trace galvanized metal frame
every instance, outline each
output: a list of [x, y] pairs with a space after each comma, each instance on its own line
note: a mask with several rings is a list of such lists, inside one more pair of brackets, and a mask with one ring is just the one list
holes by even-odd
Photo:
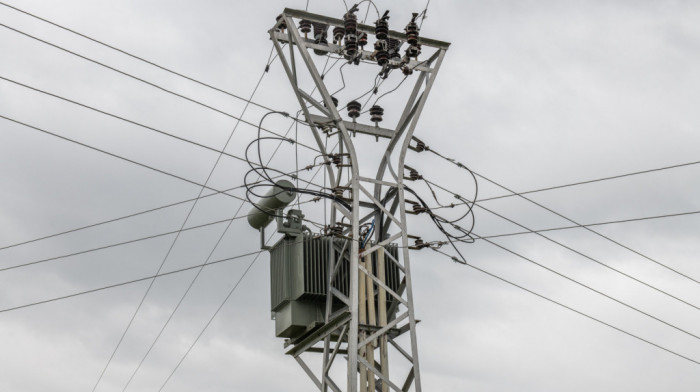
[[[338, 130], [340, 152], [349, 154], [351, 180], [346, 186], [351, 190], [351, 212], [336, 202], [332, 202], [330, 220], [335, 223], [339, 213], [350, 220], [351, 226], [347, 233], [352, 240], [341, 249], [336, 260], [336, 248], [329, 253], [328, 284], [325, 325], [299, 341], [288, 343], [294, 347], [286, 352], [294, 357], [320, 391], [327, 392], [329, 388], [336, 392], [342, 391], [328, 373], [340, 353], [345, 350], [347, 362], [347, 386], [345, 391], [358, 392], [358, 370], [362, 381], [361, 390], [374, 387], [377, 391], [408, 391], [413, 384], [414, 391], [421, 392], [421, 387], [409, 256], [403, 179], [404, 163], [408, 146], [449, 44], [445, 42], [420, 37], [419, 43], [425, 48], [435, 48], [435, 53], [425, 61], [409, 63], [419, 75], [395, 130], [343, 121], [308, 50], [321, 49], [339, 53], [343, 48], [334, 44], [320, 45], [300, 36], [293, 18], [323, 23], [333, 26], [343, 26], [343, 20], [292, 9], [285, 9], [279, 21], [269, 32], [272, 41], [322, 155], [328, 156], [317, 126], [330, 125]], [[378, 168], [375, 179], [359, 176], [359, 162], [350, 131], [389, 140], [385, 154]], [[359, 301], [367, 295], [360, 292], [359, 287], [369, 284], [366, 290], [373, 293], [375, 283], [380, 297], [388, 295], [394, 299], [388, 313], [393, 315], [401, 305], [406, 309], [383, 325], [360, 325]], [[366, 267], [363, 258], [371, 256], [375, 252], [379, 252], [377, 257], [384, 263], [384, 256], [402, 272], [403, 278], [398, 290], [392, 290], [382, 281], [384, 273], [383, 269], [375, 275], [369, 263]], [[397, 383], [388, 376], [388, 344], [392, 345], [411, 365], [409, 373], [402, 382]], [[373, 244], [361, 252], [359, 248], [359, 231], [361, 223], [373, 217], [378, 219], [382, 214], [387, 216], [380, 230], [376, 230]], [[299, 88], [295, 49], [321, 95], [321, 103]], [[332, 286], [344, 253], [350, 251], [350, 284], [348, 297]], [[323, 352], [323, 366], [319, 376], [302, 360], [301, 355], [313, 352]], [[400, 238], [403, 251], [402, 260], [397, 260], [382, 247]], [[330, 165], [326, 166], [331, 185], [340, 186], [342, 167], [335, 173]], [[382, 204], [382, 191], [393, 187], [396, 191], [389, 208]], [[410, 332], [410, 348], [401, 347], [394, 338], [405, 332]], [[374, 360], [374, 342], [380, 342], [381, 367]], [[348, 305], [331, 314], [334, 297]], [[398, 171], [393, 170], [390, 159], [398, 145]], [[358, 23], [358, 31], [374, 35], [374, 27]], [[390, 30], [389, 37], [406, 41], [405, 34]], [[309, 113], [308, 103], [319, 110], [324, 116]], [[371, 52], [359, 51], [362, 58], [371, 61]], [[392, 222], [399, 231], [393, 235], [388, 234]], [[289, 58], [285, 54], [282, 43], [289, 44]], [[384, 177], [387, 167], [393, 177], [387, 181]], [[285, 22], [287, 32], [279, 31], [279, 25]], [[370, 211], [361, 217], [361, 209]], [[379, 301], [379, 307], [386, 306], [386, 302]], [[323, 349], [314, 346], [322, 341]], [[361, 195], [370, 201], [360, 201]], [[345, 342], [346, 350], [340, 349]], [[367, 189], [373, 186], [372, 194]], [[370, 363], [364, 356], [372, 358]]]

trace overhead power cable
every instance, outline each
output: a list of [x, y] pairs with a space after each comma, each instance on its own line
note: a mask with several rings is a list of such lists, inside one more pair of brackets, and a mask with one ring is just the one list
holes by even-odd
[[[49, 24], [103, 46], [121, 53], [135, 59], [160, 69], [169, 73], [183, 78], [205, 87], [206, 87], [243, 101], [247, 101], [245, 98], [230, 92], [206, 83], [163, 66], [139, 56], [133, 54], [122, 49], [116, 47], [64, 26], [16, 7], [0, 1], [0, 5], [13, 9], [19, 12]], [[251, 104], [266, 110], [273, 110], [268, 107], [258, 103], [251, 101]]]
[[[223, 115], [241, 122], [248, 125], [256, 127], [254, 123], [243, 119], [242, 117], [228, 113], [209, 105], [173, 91], [133, 75], [79, 54], [64, 48], [28, 34], [21, 31], [0, 23], [1, 26], [38, 41], [96, 64], [138, 81], [151, 86], [162, 91], [186, 100]], [[279, 136], [280, 135], [264, 128], [265, 131]], [[10, 81], [9, 79], [3, 78], [4, 79]], [[59, 98], [56, 95], [51, 95]], [[306, 146], [308, 148], [312, 147]]]
[[[167, 261], [179, 238], [182, 231], [189, 220], [198, 203], [199, 199], [203, 194], [220, 161], [224, 153], [219, 153], [203, 185], [200, 189], [196, 199], [193, 203], [183, 221], [179, 231], [175, 236], [157, 270], [155, 275], [159, 274]], [[99, 385], [105, 373], [109, 367], [116, 353], [120, 347], [126, 335], [130, 329], [136, 317], [149, 294], [156, 279], [152, 279], [145, 292], [124, 331], [120, 337], [118, 342], [96, 382], [92, 390], [94, 392]], [[239, 117], [233, 116], [237, 120], [221, 150], [222, 151], [226, 150], [241, 122], [243, 117], [249, 106], [250, 102], [258, 90], [270, 64], [273, 51], [271, 48], [270, 54], [266, 62], [267, 66], [260, 76]]]
[[[35, 87], [19, 82], [15, 80], [0, 76], [0, 79], [61, 100], [96, 112], [125, 122], [154, 132], [206, 149], [245, 162], [245, 159], [232, 154], [221, 151], [214, 148], [176, 135], [123, 117], [91, 106]], [[282, 135], [276, 132], [263, 128], [264, 131], [276, 136], [281, 137]], [[317, 149], [301, 143], [302, 146], [315, 152], [319, 152]], [[252, 123], [246, 122], [247, 125]]]
[[[244, 273], [232, 288], [205, 325], [178, 362], [172, 371], [168, 376], [159, 389], [158, 392], [162, 391], [169, 381], [179, 368], [206, 330], [207, 330], [211, 323], [234, 293], [240, 283], [257, 259], [258, 255], [250, 264]], [[320, 172], [324, 168], [319, 168], [314, 175], [311, 180]], [[306, 188], [308, 188], [307, 184]]]
[[531, 203], [584, 229], [618, 246], [627, 250], [676, 274], [694, 282], [700, 284], [700, 281], [694, 279], [686, 274], [679, 271], [665, 264], [623, 244], [601, 233], [583, 225], [576, 221], [550, 208], [510, 189], [478, 173], [474, 172], [474, 174], [487, 181], [509, 192], [510, 192]]
[[[192, 198], [180, 201], [141, 211], [118, 217], [67, 230], [49, 235], [44, 236], [0, 247], [0, 251], [11, 248], [36, 242], [60, 236], [103, 225], [146, 214], [191, 202], [196, 200], [196, 198]], [[245, 188], [245, 184], [239, 186], [233, 187], [217, 192], [213, 192], [203, 196], [199, 198], [201, 199], [219, 195], [223, 193], [232, 191], [238, 189]], [[273, 177], [273, 178], [277, 178], [294, 175], [299, 172], [323, 165], [323, 163], [308, 166], [297, 170]]]
[[609, 221], [595, 223], [558, 227], [546, 229], [533, 230], [510, 233], [491, 235], [485, 236], [481, 238], [495, 238], [513, 236], [528, 234], [547, 232], [554, 231], [573, 229], [584, 227], [598, 226], [605, 225], [624, 223], [658, 219], [691, 215], [700, 214], [700, 211], [690, 211], [692, 212], [677, 213], [644, 217], [638, 218], [633, 218]]
[[[35, 265], [42, 264], [53, 261], [65, 259], [76, 256], [113, 248], [167, 236], [181, 232], [191, 231], [224, 223], [230, 223], [236, 220], [245, 218], [249, 215], [244, 215], [215, 221], [188, 227], [176, 230], [169, 231], [119, 242], [92, 248], [82, 250], [48, 258], [41, 259], [0, 268], [0, 272], [12, 270]], [[298, 204], [305, 204], [313, 202], [313, 200], [307, 200]], [[246, 200], [242, 200], [243, 204], [245, 204]]]
[[573, 248], [555, 240], [541, 233], [533, 231], [527, 227], [513, 220], [495, 212], [475, 202], [476, 206], [486, 211], [519, 227], [529, 231], [553, 243], [578, 255], [599, 265], [647, 287], [671, 298], [687, 305], [699, 311], [700, 307], [697, 306], [657, 287], [620, 270], [616, 268]]
[[71, 298], [93, 293], [123, 286], [154, 279], [165, 276], [172, 275], [188, 271], [205, 266], [209, 266], [246, 257], [253, 255], [257, 255], [265, 251], [261, 250], [226, 258], [210, 262], [205, 265], [197, 265], [157, 274], [132, 280], [126, 281], [97, 288], [78, 292], [66, 295], [16, 306], [4, 309], [0, 309], [0, 313], [3, 313], [39, 305], [58, 301]]
[[548, 271], [582, 287], [598, 294], [636, 312], [655, 320], [676, 330], [694, 338], [700, 340], [700, 337], [688, 331], [668, 322], [663, 320], [629, 304], [596, 289], [553, 269], [535, 261], [529, 258], [507, 248], [489, 239], [485, 239], [473, 233], [471, 234], [491, 244], [528, 262]]
[[222, 194], [239, 200], [244, 200], [246, 199], [227, 193], [226, 191], [222, 191], [183, 177], [133, 160], [107, 151], [58, 134], [28, 124], [2, 115], [0, 115], [0, 118], [7, 120], [44, 133], [81, 146], [125, 161], [154, 171], [180, 180], [212, 191], [218, 194]]
[[[696, 364], [700, 365], [700, 361], [698, 361], [667, 348], [624, 330], [609, 323], [566, 305], [515, 283], [493, 273], [485, 270], [472, 264], [467, 264], [465, 265], [475, 270], [490, 276], [503, 282], [520, 289], [559, 306], [606, 326], [618, 331], [643, 342], [665, 351], [671, 354]], [[456, 257], [451, 256], [437, 249], [432, 249], [435, 251], [451, 259], [455, 259]]]
[[[122, 391], [126, 391], [157, 343], [165, 330], [170, 323], [201, 274], [205, 265], [209, 262], [233, 223], [232, 219], [222, 232], [206, 258], [202, 266], [197, 271], [190, 281], [186, 289], [183, 293], [167, 319], [152, 342], [131, 374]], [[265, 164], [261, 163], [261, 168], [265, 171], [265, 167], [270, 164], [286, 139], [294, 124], [292, 123], [283, 137], [279, 142], [277, 146]], [[238, 216], [246, 202], [241, 202], [234, 215], [234, 218]], [[273, 181], [269, 176], [268, 181]], [[260, 175], [256, 181], [260, 180]]]
[[543, 188], [522, 192], [511, 192], [510, 194], [499, 196], [486, 198], [478, 200], [480, 202], [488, 201], [518, 196], [552, 190], [565, 188], [615, 179], [662, 171], [689, 166], [700, 164], [700, 161], [696, 161], [651, 169], [645, 170], [612, 176], [577, 182]]
[[[521, 193], [518, 193], [478, 173], [468, 169], [461, 163], [451, 158], [445, 156], [428, 147], [421, 141], [414, 137], [419, 144], [419, 148], [412, 148], [419, 152], [426, 150], [463, 169], [468, 170], [473, 174], [525, 200], [558, 216], [608, 241], [664, 268], [696, 283], [700, 283], [699, 281], [661, 262], [650, 257], [592, 229], [581, 224], [525, 196]], [[670, 166], [662, 168], [648, 170], [596, 180], [591, 180], [589, 182], [622, 177], [639, 174], [698, 164], [700, 161]], [[482, 199], [481, 202], [486, 201], [486, 199]]]

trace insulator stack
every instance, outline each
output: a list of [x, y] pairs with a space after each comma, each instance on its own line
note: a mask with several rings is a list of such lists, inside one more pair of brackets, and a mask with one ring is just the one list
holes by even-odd
[[312, 25], [310, 21], [303, 19], [299, 21], [299, 30], [303, 33], [304, 33], [305, 38], [308, 38], [308, 33], [311, 32], [311, 25]]
[[[286, 30], [287, 26], [286, 22], [283, 18], [283, 15], [281, 14], [276, 17], [276, 21], [279, 23], [278, 27], [281, 32], [283, 32]], [[281, 19], [281, 23], [280, 21]]]
[[314, 42], [317, 44], [326, 44], [328, 43], [327, 39], [327, 35], [328, 25], [321, 23], [313, 22]]
[[407, 57], [412, 58], [416, 58], [420, 55], [421, 51], [421, 46], [422, 45], [419, 44], [415, 45], [411, 45], [406, 49], [406, 53]]
[[347, 13], [343, 16], [345, 33], [348, 34], [356, 34], [357, 30], [357, 16], [352, 11]]
[[415, 244], [414, 245], [415, 249], [421, 249], [427, 246], [424, 241], [420, 238], [416, 238], [415, 240]]
[[389, 11], [386, 11], [384, 15], [379, 19], [375, 23], [375, 35], [378, 40], [383, 40], [388, 38], [389, 26], [388, 21], [389, 17], [388, 15]]
[[345, 34], [345, 29], [342, 27], [335, 27], [332, 32], [333, 36], [333, 43], [341, 46], [343, 38]]
[[[327, 42], [327, 37], [328, 25], [322, 23], [314, 22], [312, 23], [313, 27], [314, 41], [317, 44], [327, 45], [328, 41]], [[322, 56], [327, 54], [327, 50], [318, 49], [314, 49], [314, 53]]]
[[405, 28], [405, 32], [407, 37], [407, 41], [409, 45], [417, 45], [418, 43], [419, 32], [419, 28], [416, 22], [416, 19], [419, 13], [413, 13], [413, 16], [411, 20]]
[[343, 18], [344, 22], [345, 44], [345, 53], [347, 57], [354, 57], [357, 52], [358, 45], [357, 28], [357, 17], [354, 13], [356, 10], [354, 6], [353, 9], [344, 14]]
[[343, 198], [343, 193], [344, 195], [345, 188], [341, 187], [336, 187], [334, 188], [333, 189], [333, 193], [336, 198]]
[[403, 74], [407, 76], [413, 74], [413, 69], [406, 64], [404, 64], [401, 68]]
[[357, 52], [358, 44], [357, 40], [357, 36], [353, 33], [354, 34], [347, 33], [345, 36], [345, 52], [348, 57], [353, 57]]
[[416, 146], [416, 151], [418, 152], [422, 152], [427, 150], [428, 148], [425, 144], [425, 143], [421, 141], [417, 141]]
[[384, 109], [378, 105], [375, 105], [370, 108], [369, 112], [371, 117], [370, 118], [371, 121], [377, 123], [382, 121], [383, 117]]
[[[333, 96], [331, 96], [331, 99], [333, 103], [334, 107], [337, 107], [338, 103], [338, 99]], [[327, 105], [324, 101], [324, 105], [327, 109], [328, 107]]]
[[409, 179], [413, 181], [416, 181], [422, 178], [416, 169], [409, 169]]
[[358, 45], [363, 48], [364, 48], [365, 44], [366, 46], [368, 42], [368, 35], [365, 33], [361, 33], [358, 40]]
[[348, 112], [348, 116], [354, 119], [360, 116], [361, 104], [357, 101], [352, 101], [348, 103], [347, 108]]
[[389, 58], [389, 54], [387, 50], [387, 45], [386, 40], [379, 40], [375, 42], [374, 46], [376, 54], [375, 55], [377, 62], [380, 66], [384, 66], [388, 62]]

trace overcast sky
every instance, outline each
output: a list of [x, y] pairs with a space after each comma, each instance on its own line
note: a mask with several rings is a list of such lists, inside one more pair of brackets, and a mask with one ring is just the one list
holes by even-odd
[[[430, 1], [421, 35], [452, 43], [415, 133], [431, 147], [482, 175], [518, 192], [700, 161], [700, 4], [690, 1]], [[700, 365], [606, 326], [433, 252], [425, 249], [411, 254], [423, 391], [697, 391], [700, 386]], [[244, 102], [166, 72], [0, 4], [0, 105], [1, 115], [199, 183], [206, 181], [218, 154], [7, 81], [13, 80], [216, 149], [223, 148], [237, 121], [8, 29], [18, 30], [237, 116], [244, 110]], [[700, 262], [700, 215], [687, 215], [594, 227], [629, 250], [580, 228], [544, 233], [577, 253], [532, 234], [496, 238], [492, 241], [657, 318], [650, 318], [484, 241], [458, 246], [471, 264], [694, 361], [700, 358]], [[310, 391], [314, 386], [274, 335], [274, 322], [270, 320], [268, 255], [264, 253], [206, 267], [126, 390], [157, 392], [249, 265], [250, 270], [165, 386], [164, 391]], [[272, 49], [267, 31], [285, 7], [304, 9], [307, 1], [203, 1], [1, 0], [6, 3], [232, 93], [249, 98], [264, 70]], [[201, 187], [0, 118], [0, 248], [193, 198]], [[92, 391], [148, 286], [147, 281], [0, 314], [0, 391]], [[700, 164], [527, 195], [531, 199], [581, 224], [700, 211]], [[171, 235], [0, 272], [0, 310], [153, 275], [176, 237]], [[89, 229], [0, 250], [0, 269], [180, 229], [192, 205], [188, 203]], [[157, 279], [96, 390], [121, 392], [197, 271], [193, 270]], [[226, 258], [259, 250], [258, 234], [242, 220], [183, 231], [166, 259], [163, 272]], [[572, 223], [516, 196], [479, 204], [532, 230], [566, 226]], [[409, 153], [406, 163], [465, 197], [473, 197], [475, 187], [466, 173], [428, 153]], [[274, 60], [252, 100], [293, 114], [299, 109], [279, 60]], [[222, 195], [200, 200], [185, 227], [232, 218], [242, 202]], [[208, 182], [215, 190], [241, 186], [247, 165], [224, 156]], [[317, 154], [285, 143], [270, 165], [286, 172], [311, 164]], [[524, 230], [477, 206], [475, 233], [482, 237]], [[425, 1], [378, 1], [379, 10], [391, 10], [391, 29], [402, 30], [411, 13], [423, 11]], [[342, 102], [371, 86], [377, 69], [345, 66], [348, 88], [338, 95]], [[263, 125], [314, 146], [309, 129], [271, 115]], [[256, 136], [254, 126], [238, 124], [226, 152], [240, 156]], [[388, 127], [394, 124], [409, 82], [382, 100]], [[372, 173], [378, 149], [373, 139], [357, 137], [366, 173]], [[308, 11], [339, 17], [345, 12], [343, 1], [309, 1]], [[410, 221], [409, 232], [433, 241], [442, 239], [422, 215]], [[479, 199], [505, 195], [506, 191], [480, 178]], [[338, 63], [325, 77], [331, 91], [342, 87]], [[323, 221], [321, 203], [302, 206], [306, 216]], [[249, 106], [243, 118], [256, 124], [267, 111]], [[403, 77], [393, 73], [378, 91], [385, 92], [398, 85]], [[607, 269], [591, 259], [618, 269], [658, 290]], [[263, 159], [271, 157], [275, 142], [264, 144]]]

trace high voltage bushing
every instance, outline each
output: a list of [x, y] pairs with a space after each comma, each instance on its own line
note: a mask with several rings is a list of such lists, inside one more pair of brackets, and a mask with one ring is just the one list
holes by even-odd
[[342, 41], [345, 34], [345, 29], [342, 27], [334, 27], [333, 32], [332, 30], [333, 38], [333, 43], [338, 45], [342, 45]]
[[365, 44], [366, 46], [368, 42], [368, 37], [367, 33], [362, 33], [359, 35], [358, 44], [361, 48], [364, 48]]
[[345, 38], [345, 55], [351, 58], [357, 53], [358, 44], [356, 34], [352, 33], [346, 33]]
[[382, 17], [378, 19], [375, 23], [375, 35], [378, 40], [383, 40], [388, 37], [389, 27], [388, 21], [389, 17], [389, 11], [387, 10]]
[[361, 104], [357, 101], [353, 100], [347, 104], [348, 116], [352, 118], [353, 118], [353, 120], [360, 116]]
[[416, 22], [416, 19], [419, 14], [414, 12], [412, 18], [405, 28], [405, 32], [407, 37], [407, 41], [409, 45], [417, 45], [418, 43], [419, 32], [419, 28]]
[[312, 25], [310, 21], [303, 19], [299, 21], [299, 30], [303, 33], [304, 33], [305, 38], [308, 38], [308, 34], [311, 30], [311, 25]]
[[[313, 27], [314, 41], [317, 44], [328, 45], [327, 37], [328, 25], [322, 23], [314, 22], [312, 23]], [[314, 53], [321, 56], [325, 55], [329, 52], [321, 49], [314, 49]]]
[[377, 123], [382, 121], [383, 119], [382, 115], [383, 117], [384, 110], [381, 106], [377, 105], [373, 105], [369, 110], [370, 116], [370, 120], [373, 122]]
[[357, 16], [354, 14], [357, 10], [357, 5], [355, 5], [343, 16], [345, 33], [348, 34], [356, 34], [357, 30]]

